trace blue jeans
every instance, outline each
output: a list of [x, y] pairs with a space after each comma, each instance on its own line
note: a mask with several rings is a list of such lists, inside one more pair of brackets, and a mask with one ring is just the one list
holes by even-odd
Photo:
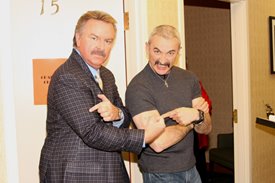
[[188, 170], [183, 172], [167, 173], [143, 173], [143, 179], [144, 183], [201, 183], [201, 179], [197, 170], [195, 166], [194, 167]]

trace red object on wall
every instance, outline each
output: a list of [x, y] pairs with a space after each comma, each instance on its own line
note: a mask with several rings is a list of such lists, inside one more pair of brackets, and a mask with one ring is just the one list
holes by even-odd
[[[207, 149], [209, 145], [208, 135], [200, 134], [198, 134], [199, 149], [203, 149], [201, 148]], [[208, 95], [203, 86], [201, 82], [200, 81], [201, 91], [202, 97], [205, 99], [209, 106], [209, 113], [211, 116], [212, 112], [212, 103]]]

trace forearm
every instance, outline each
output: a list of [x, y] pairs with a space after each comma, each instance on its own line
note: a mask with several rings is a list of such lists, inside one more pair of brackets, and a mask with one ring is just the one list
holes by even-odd
[[210, 133], [212, 129], [212, 125], [211, 118], [209, 114], [210, 113], [205, 113], [204, 120], [203, 122], [198, 125], [195, 125], [194, 129], [197, 133], [204, 134], [208, 134]]
[[177, 124], [177, 125], [170, 126], [166, 127], [164, 132], [156, 139], [150, 144], [150, 146], [153, 150], [157, 152], [161, 152], [166, 149], [174, 145], [180, 141], [193, 129], [192, 126], [192, 125], [187, 126]]

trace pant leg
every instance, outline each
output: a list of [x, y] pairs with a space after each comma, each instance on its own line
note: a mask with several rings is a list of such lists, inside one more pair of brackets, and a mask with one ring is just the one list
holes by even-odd
[[195, 166], [194, 167], [186, 171], [173, 173], [143, 173], [143, 179], [144, 183], [201, 183], [201, 180], [197, 170]]

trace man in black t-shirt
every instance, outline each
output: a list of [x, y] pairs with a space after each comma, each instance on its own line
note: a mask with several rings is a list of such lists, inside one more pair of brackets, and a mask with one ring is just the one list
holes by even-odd
[[142, 71], [135, 76], [127, 88], [126, 95], [126, 104], [133, 118], [135, 125], [140, 129], [146, 129], [149, 123], [161, 117], [165, 118], [166, 130], [151, 143], [147, 145], [139, 156], [139, 163], [142, 173], [144, 183], [190, 182], [195, 183], [200, 183], [201, 180], [195, 166], [195, 160], [193, 148], [193, 130], [199, 133], [208, 134], [212, 128], [208, 105], [206, 101], [201, 96], [199, 81], [196, 76], [192, 73], [175, 66], [173, 66], [180, 50], [180, 44], [179, 33], [174, 27], [167, 25], [160, 25], [153, 30], [146, 45], [146, 50], [149, 57], [149, 62]]

